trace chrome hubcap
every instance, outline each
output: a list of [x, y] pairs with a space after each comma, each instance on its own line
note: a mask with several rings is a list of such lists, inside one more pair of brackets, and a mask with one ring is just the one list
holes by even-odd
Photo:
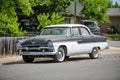
[[95, 48], [93, 52], [94, 57], [98, 57], [99, 53]]
[[57, 55], [57, 59], [60, 61], [63, 61], [64, 59], [64, 55], [62, 51], [59, 51]]

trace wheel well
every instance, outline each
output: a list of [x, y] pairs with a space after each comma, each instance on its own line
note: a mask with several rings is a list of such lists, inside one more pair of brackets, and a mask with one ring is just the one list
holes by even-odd
[[100, 50], [102, 48], [98, 47], [96, 47]]
[[93, 48], [98, 48], [99, 50], [102, 49], [98, 46], [97, 46]]
[[67, 47], [64, 45], [62, 45], [58, 48], [62, 47], [64, 49], [66, 56], [67, 54]]

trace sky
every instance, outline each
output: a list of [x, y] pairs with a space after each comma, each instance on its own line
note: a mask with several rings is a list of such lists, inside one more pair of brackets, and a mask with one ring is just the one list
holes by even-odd
[[115, 2], [119, 2], [117, 3], [120, 4], [120, 0], [112, 0], [115, 4]]

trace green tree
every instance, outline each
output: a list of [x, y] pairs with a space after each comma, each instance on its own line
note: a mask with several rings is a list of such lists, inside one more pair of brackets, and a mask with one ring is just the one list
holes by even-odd
[[38, 27], [36, 28], [41, 29], [43, 27], [48, 26], [46, 25], [56, 24], [60, 24], [64, 22], [64, 18], [63, 18], [59, 15], [57, 14], [60, 12], [64, 12], [65, 10], [70, 4], [72, 0], [44, 0], [46, 1], [40, 0], [36, 2], [34, 0], [30, 0], [31, 2], [34, 6], [33, 7], [35, 15], [37, 15], [37, 19], [39, 23]]
[[57, 13], [51, 13], [53, 14], [48, 13], [44, 14], [46, 13], [43, 13], [39, 14], [37, 18], [39, 22], [38, 28], [39, 30], [44, 27], [48, 25], [60, 24], [64, 23], [64, 18], [63, 18]]
[[120, 8], [120, 6], [116, 1], [115, 4], [114, 3], [112, 7], [115, 8]]
[[[55, 13], [59, 12], [64, 11], [67, 6], [69, 6], [69, 5], [72, 0], [0, 0], [0, 36], [23, 36], [24, 34], [24, 32], [19, 28], [20, 24], [19, 25], [18, 20], [20, 20], [20, 18], [24, 18], [24, 16], [27, 17], [25, 16], [29, 17], [32, 15], [33, 17], [34, 15], [36, 19], [38, 15], [43, 13], [47, 14], [51, 14], [48, 16], [51, 17], [50, 23], [51, 22], [58, 23], [60, 19], [61, 20], [62, 20], [64, 19], [58, 16], [60, 15], [56, 14], [53, 16], [54, 11]], [[42, 24], [46, 23], [39, 19], [39, 21], [42, 21], [38, 23]], [[56, 18], [58, 19], [59, 18], [58, 22], [54, 22], [57, 21], [53, 19], [57, 19]], [[44, 17], [46, 16], [42, 15], [41, 15], [41, 20], [43, 16]], [[49, 20], [48, 21], [49, 23]]]
[[83, 6], [84, 4], [84, 9], [82, 10], [82, 14], [86, 15], [84, 16], [90, 19], [102, 22], [110, 22], [109, 19], [109, 17], [106, 13], [108, 9], [108, 5], [109, 7], [111, 2], [109, 1], [111, 0], [83, 0], [85, 1], [80, 0], [78, 1], [82, 2]]
[[0, 36], [23, 36], [24, 34], [24, 33], [20, 28], [19, 30], [18, 17], [16, 11], [18, 6], [19, 9], [21, 9], [21, 13], [25, 14], [26, 15], [30, 15], [28, 14], [33, 13], [29, 0], [0, 0]]

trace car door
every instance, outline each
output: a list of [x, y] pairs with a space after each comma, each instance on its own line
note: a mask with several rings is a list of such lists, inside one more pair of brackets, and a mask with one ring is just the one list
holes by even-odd
[[80, 34], [82, 35], [84, 42], [84, 44], [82, 45], [84, 48], [84, 53], [90, 53], [92, 50], [95, 40], [93, 35], [91, 35], [88, 29], [84, 27], [81, 27], [80, 30]]
[[79, 27], [73, 27], [72, 30], [72, 35], [71, 40], [72, 44], [71, 47], [72, 47], [69, 54], [71, 55], [72, 54], [78, 54], [82, 52], [83, 52], [82, 49], [81, 43], [82, 44], [83, 43], [83, 39], [81, 35], [80, 36], [80, 31]]

